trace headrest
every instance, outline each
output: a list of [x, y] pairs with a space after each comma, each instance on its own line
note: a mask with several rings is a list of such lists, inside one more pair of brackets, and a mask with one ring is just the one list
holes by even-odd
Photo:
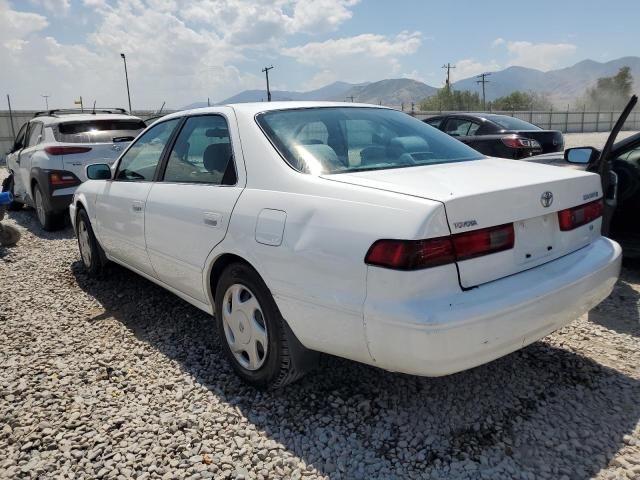
[[226, 168], [231, 157], [231, 149], [229, 143], [216, 143], [208, 146], [203, 153], [203, 163], [206, 170], [211, 172], [212, 171], [225, 172]]
[[295, 145], [296, 152], [301, 160], [304, 167], [312, 173], [317, 174], [333, 170], [342, 166], [342, 165], [335, 151], [329, 146], [325, 144], [313, 144], [309, 145]]
[[414, 152], [423, 152], [429, 150], [429, 145], [427, 141], [423, 138], [419, 136], [405, 136], [401, 137], [397, 137], [390, 140], [389, 147], [399, 154], [403, 152], [413, 153]]

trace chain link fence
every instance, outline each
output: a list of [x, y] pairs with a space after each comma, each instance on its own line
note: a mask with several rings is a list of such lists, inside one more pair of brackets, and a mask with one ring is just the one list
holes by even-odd
[[[605, 132], [610, 131], [620, 114], [620, 111], [568, 111], [551, 110], [547, 111], [493, 111], [489, 113], [512, 116], [534, 124], [544, 129], [559, 130], [565, 133], [582, 133]], [[4, 161], [5, 153], [11, 149], [15, 135], [24, 123], [33, 118], [35, 111], [13, 111], [13, 123], [7, 110], [0, 111], [0, 163]], [[419, 111], [414, 104], [387, 105], [402, 111], [421, 119], [426, 119], [433, 116], [449, 113], [463, 113], [465, 112], [435, 111]], [[630, 115], [622, 129], [636, 131], [640, 130], [640, 111], [634, 111]], [[145, 119], [157, 116], [157, 112], [149, 110], [132, 112], [138, 117]], [[172, 111], [163, 111], [164, 115]]]

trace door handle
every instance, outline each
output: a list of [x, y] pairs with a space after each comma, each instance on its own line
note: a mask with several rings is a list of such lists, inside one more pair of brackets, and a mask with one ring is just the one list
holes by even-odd
[[217, 227], [221, 224], [222, 218], [222, 214], [217, 212], [204, 212], [203, 215], [203, 220], [205, 224], [205, 225], [216, 228]]
[[137, 213], [143, 212], [144, 204], [145, 203], [137, 201], [132, 203], [132, 210]]

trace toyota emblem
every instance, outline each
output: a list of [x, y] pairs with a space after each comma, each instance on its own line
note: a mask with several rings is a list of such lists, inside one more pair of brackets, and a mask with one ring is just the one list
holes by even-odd
[[543, 207], [547, 208], [551, 206], [553, 202], [553, 193], [549, 191], [545, 191], [541, 196], [541, 203]]

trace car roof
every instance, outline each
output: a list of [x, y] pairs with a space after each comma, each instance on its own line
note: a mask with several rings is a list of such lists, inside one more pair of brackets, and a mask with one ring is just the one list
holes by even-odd
[[84, 114], [71, 114], [49, 115], [40, 115], [30, 120], [33, 121], [40, 121], [46, 125], [58, 124], [59, 123], [75, 121], [109, 120], [141, 120], [139, 117], [126, 114], [97, 114], [88, 113]]
[[172, 113], [162, 117], [162, 120], [190, 115], [206, 113], [218, 113], [224, 108], [231, 108], [236, 112], [240, 114], [252, 116], [264, 112], [269, 111], [299, 109], [328, 107], [369, 108], [374, 108], [392, 110], [391, 108], [378, 105], [361, 103], [343, 102], [313, 101], [278, 101], [276, 102], [262, 102], [234, 103], [210, 107], [206, 107], [187, 110]]

